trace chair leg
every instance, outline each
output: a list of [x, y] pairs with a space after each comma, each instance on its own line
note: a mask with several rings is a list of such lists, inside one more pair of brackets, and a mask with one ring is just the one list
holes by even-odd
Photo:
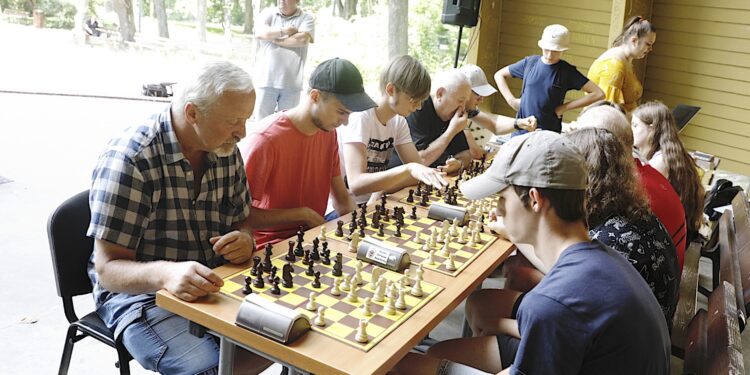
[[130, 375], [129, 363], [132, 358], [130, 354], [119, 339], [116, 342], [115, 348], [117, 352], [118, 356], [118, 361], [116, 365], [119, 369], [121, 375]]
[[75, 337], [77, 333], [77, 328], [70, 324], [66, 337], [62, 356], [58, 373], [60, 375], [67, 375], [71, 359], [73, 347], [75, 343]]

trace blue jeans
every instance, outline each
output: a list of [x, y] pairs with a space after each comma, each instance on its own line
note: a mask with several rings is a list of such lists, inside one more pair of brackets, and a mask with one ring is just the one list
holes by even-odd
[[218, 374], [219, 346], [214, 337], [208, 334], [201, 338], [196, 337], [189, 332], [189, 321], [181, 317], [152, 304], [143, 305], [142, 318], [131, 323], [122, 333], [122, 339], [123, 343], [130, 353], [145, 369], [166, 374], [196, 374], [209, 375]]
[[256, 90], [255, 120], [260, 120], [272, 114], [277, 111], [283, 111], [295, 107], [300, 101], [300, 90], [282, 89], [278, 89], [270, 87], [257, 87]]

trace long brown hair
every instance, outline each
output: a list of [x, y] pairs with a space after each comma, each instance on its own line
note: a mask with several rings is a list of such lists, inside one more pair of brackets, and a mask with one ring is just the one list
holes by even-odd
[[647, 20], [641, 16], [633, 16], [627, 20], [620, 35], [618, 35], [612, 44], [612, 47], [616, 47], [623, 44], [630, 36], [636, 36], [639, 40], [652, 32], [656, 32], [655, 27]]
[[679, 138], [675, 120], [669, 108], [659, 101], [650, 101], [636, 108], [632, 114], [651, 127], [648, 138], [649, 152], [645, 157], [650, 160], [657, 151], [661, 151], [664, 162], [668, 170], [668, 179], [680, 198], [684, 208], [689, 230], [698, 231], [701, 225], [703, 216], [702, 209], [705, 192], [697, 172], [697, 166], [694, 160], [689, 154]]
[[585, 157], [588, 173], [588, 187], [586, 191], [587, 219], [590, 228], [596, 227], [612, 216], [621, 216], [632, 222], [647, 219], [651, 212], [647, 198], [641, 184], [630, 152], [626, 150], [623, 144], [614, 134], [607, 130], [598, 128], [584, 128], [568, 134], [567, 137], [578, 147]]

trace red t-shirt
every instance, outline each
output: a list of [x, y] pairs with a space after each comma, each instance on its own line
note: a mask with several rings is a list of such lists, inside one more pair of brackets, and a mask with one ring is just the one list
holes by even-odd
[[635, 161], [641, 177], [641, 181], [649, 197], [651, 208], [653, 212], [668, 231], [672, 239], [677, 251], [677, 256], [681, 271], [684, 261], [684, 255], [686, 244], [686, 225], [684, 209], [679, 197], [667, 179], [658, 171], [647, 164], [642, 164], [637, 158]]
[[[281, 113], [266, 118], [256, 125], [261, 131], [249, 134], [245, 166], [253, 207], [264, 209], [278, 209], [308, 207], [323, 216], [326, 210], [332, 178], [341, 174], [336, 133], [319, 131], [310, 137], [300, 132], [285, 113]], [[297, 231], [297, 224], [286, 224], [255, 231], [255, 237], [258, 249], [267, 243], [271, 243], [291, 237]]]

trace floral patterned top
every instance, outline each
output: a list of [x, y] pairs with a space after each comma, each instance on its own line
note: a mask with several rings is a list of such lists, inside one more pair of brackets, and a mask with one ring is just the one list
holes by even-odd
[[641, 83], [632, 68], [632, 65], [622, 60], [611, 58], [605, 58], [594, 61], [588, 71], [588, 78], [599, 86], [605, 92], [605, 99], [611, 102], [620, 104], [629, 112], [634, 110], [637, 106], [637, 102], [641, 97], [643, 93], [643, 88]]
[[626, 218], [619, 216], [612, 216], [603, 223], [589, 231], [591, 237], [598, 240], [612, 248], [627, 258], [644, 279], [651, 289], [660, 305], [670, 328], [677, 301], [679, 284], [679, 266], [677, 260], [675, 247], [667, 231], [653, 214], [647, 220], [631, 223]]

